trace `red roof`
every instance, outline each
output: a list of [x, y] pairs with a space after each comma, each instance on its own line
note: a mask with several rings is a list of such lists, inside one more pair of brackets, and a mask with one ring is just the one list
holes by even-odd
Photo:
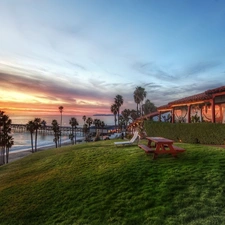
[[170, 110], [171, 108], [169, 104], [165, 105], [163, 105], [158, 107], [157, 109], [160, 110], [168, 110], [166, 109]]
[[216, 93], [225, 92], [225, 86], [221, 86], [221, 87], [209, 90], [208, 90], [204, 93], [208, 94], [212, 94]]
[[178, 104], [193, 102], [201, 101], [210, 99], [212, 98], [211, 94], [206, 94], [206, 92], [202, 92], [204, 93], [200, 93], [195, 95], [190, 96], [180, 99], [176, 100], [167, 104], [171, 105]]
[[190, 103], [212, 99], [212, 94], [218, 93], [225, 92], [225, 86], [223, 86], [213, 89], [211, 89], [201, 93], [190, 96], [180, 99], [170, 102], [166, 105], [161, 106], [156, 109], [161, 110], [170, 109], [173, 105], [180, 104]]

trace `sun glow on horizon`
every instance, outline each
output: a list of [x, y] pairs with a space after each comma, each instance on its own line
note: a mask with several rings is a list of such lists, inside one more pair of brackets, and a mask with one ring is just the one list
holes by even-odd
[[7, 92], [5, 91], [0, 91], [1, 99], [1, 101], [6, 102], [16, 102], [20, 103], [21, 102], [26, 103], [30, 103], [37, 102], [38, 99], [35, 97], [34, 96], [25, 94], [20, 92], [14, 91]]

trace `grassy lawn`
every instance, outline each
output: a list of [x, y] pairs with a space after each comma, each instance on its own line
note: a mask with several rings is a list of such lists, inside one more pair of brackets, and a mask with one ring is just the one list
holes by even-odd
[[186, 152], [181, 154], [175, 159], [169, 155], [160, 155], [156, 160], [152, 160], [152, 156], [148, 156], [136, 146], [115, 147], [112, 140], [58, 148], [44, 151], [33, 154], [4, 166], [0, 167], [0, 225], [9, 225], [32, 224], [43, 225], [47, 224], [104, 225], [110, 224], [127, 225], [154, 225], [209, 224], [220, 225], [225, 223], [225, 148], [188, 144], [176, 144], [186, 149]]

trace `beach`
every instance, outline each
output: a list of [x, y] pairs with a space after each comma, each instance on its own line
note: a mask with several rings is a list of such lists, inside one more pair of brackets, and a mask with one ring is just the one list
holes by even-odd
[[10, 163], [17, 160], [21, 159], [31, 154], [34, 154], [32, 152], [27, 150], [28, 151], [22, 151], [14, 153], [9, 154], [9, 159], [8, 163]]
[[[30, 138], [31, 138], [30, 134], [28, 131], [22, 132], [13, 131], [12, 134], [14, 141], [14, 145], [10, 148], [9, 157], [9, 163], [27, 156], [34, 153], [31, 152], [31, 142]], [[38, 133], [38, 151], [41, 151], [52, 148], [55, 148], [55, 145], [53, 141], [55, 135], [51, 134]], [[30, 120], [32, 120], [36, 117], [32, 116], [10, 116], [10, 119], [12, 119], [12, 123], [15, 124], [25, 124]], [[100, 116], [94, 115], [96, 116], [91, 116], [93, 119], [98, 118], [103, 121], [107, 124], [109, 125], [114, 124], [114, 116]], [[60, 115], [55, 116], [53, 115], [51, 116], [43, 116], [43, 118], [47, 123], [47, 125], [50, 125], [52, 120], [55, 119], [60, 120]], [[63, 146], [72, 144], [71, 143], [69, 139], [69, 135], [63, 135], [61, 140]], [[70, 126], [69, 124], [69, 120], [70, 120], [72, 116], [64, 115], [63, 118], [63, 125], [66, 126]], [[81, 126], [84, 122], [82, 116], [77, 116], [78, 121]], [[78, 132], [77, 135], [77, 141], [83, 139], [83, 138]]]
[[[20, 150], [22, 151], [10, 152], [9, 156], [9, 160], [8, 163], [10, 163], [17, 160], [21, 159], [29, 155], [34, 154], [31, 150]], [[44, 150], [51, 149], [55, 148], [55, 146], [46, 146], [38, 148], [37, 152], [44, 151]], [[63, 143], [62, 146], [71, 145], [71, 142], [65, 142], [67, 143]]]

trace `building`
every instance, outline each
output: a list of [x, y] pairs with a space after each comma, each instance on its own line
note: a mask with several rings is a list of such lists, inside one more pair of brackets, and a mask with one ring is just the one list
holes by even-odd
[[161, 106], [157, 108], [159, 115], [159, 121], [168, 121], [173, 123], [178, 122], [188, 123], [195, 122], [204, 122], [221, 123], [225, 123], [225, 85], [217, 88], [213, 89], [194, 95], [190, 96], [170, 102], [167, 105]]

